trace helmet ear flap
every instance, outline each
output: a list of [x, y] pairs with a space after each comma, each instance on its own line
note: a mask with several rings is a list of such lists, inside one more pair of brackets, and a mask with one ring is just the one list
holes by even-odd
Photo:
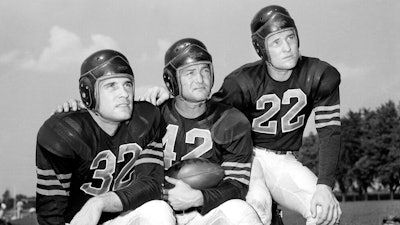
[[92, 93], [92, 90], [94, 90], [94, 88], [92, 84], [94, 82], [91, 82], [89, 77], [81, 77], [79, 81], [79, 88], [82, 101], [88, 109], [93, 109], [96, 104], [96, 101], [94, 97], [94, 93]]
[[264, 39], [260, 37], [256, 34], [253, 34], [252, 37], [252, 43], [258, 55], [263, 59], [267, 61], [270, 61], [265, 45], [265, 39]]
[[172, 95], [175, 96], [179, 95], [179, 88], [177, 79], [175, 75], [168, 69], [164, 69], [163, 78], [166, 85], [166, 86]]
[[263, 58], [263, 50], [265, 50], [265, 48], [263, 48], [260, 42], [260, 38], [256, 35], [252, 35], [252, 43], [255, 49], [257, 54], [262, 58]]

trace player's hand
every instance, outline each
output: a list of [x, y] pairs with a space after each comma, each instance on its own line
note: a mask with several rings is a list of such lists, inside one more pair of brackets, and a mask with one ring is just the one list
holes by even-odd
[[204, 201], [203, 196], [200, 190], [196, 190], [191, 188], [189, 185], [182, 181], [177, 179], [166, 176], [165, 180], [174, 185], [175, 185], [175, 187], [171, 189], [164, 189], [163, 192], [164, 200], [167, 200], [168, 202], [174, 210], [185, 210], [192, 207], [197, 207], [203, 205]]
[[70, 223], [70, 225], [97, 225], [101, 215], [103, 206], [101, 205], [102, 203], [103, 202], [99, 200], [94, 197], [90, 199], [89, 199], [81, 209], [73, 218]]
[[[339, 224], [340, 219], [342, 212], [339, 203], [333, 193], [332, 188], [326, 185], [322, 184], [317, 184], [316, 191], [311, 201], [311, 213], [314, 218], [317, 217], [317, 225], [328, 225]], [[318, 211], [316, 210], [318, 206]]]
[[77, 111], [85, 108], [85, 105], [80, 100], [74, 99], [69, 99], [69, 100], [65, 102], [61, 105], [57, 106], [55, 110], [54, 110], [52, 114], [57, 113], [67, 112], [72, 111]]
[[154, 86], [156, 87], [149, 88], [143, 95], [138, 97], [138, 100], [141, 101], [146, 101], [151, 103], [156, 106], [158, 106], [160, 105], [171, 97], [170, 94], [170, 92], [164, 87], [158, 86]]

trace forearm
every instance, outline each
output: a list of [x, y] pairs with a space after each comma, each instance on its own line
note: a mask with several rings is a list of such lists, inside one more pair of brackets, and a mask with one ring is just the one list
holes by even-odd
[[88, 204], [92, 204], [93, 207], [99, 207], [99, 210], [100, 208], [102, 212], [120, 212], [123, 210], [123, 206], [121, 201], [119, 197], [113, 192], [109, 192], [92, 198], [86, 203]]
[[215, 188], [203, 190], [202, 191], [204, 198], [204, 203], [202, 209], [200, 213], [203, 215], [207, 213], [213, 209], [217, 207], [223, 203], [231, 199], [244, 199], [248, 189], [247, 186], [244, 185], [238, 182], [237, 181], [238, 186], [237, 186], [230, 182], [236, 182], [234, 181], [225, 181], [217, 187]]
[[121, 200], [122, 201], [123, 211], [131, 210], [135, 209], [145, 203], [149, 201], [154, 200], [161, 199], [161, 183], [150, 177], [142, 178], [136, 181], [125, 189], [116, 191], [116, 193]]
[[319, 154], [319, 166], [318, 184], [325, 184], [331, 187], [333, 187], [335, 180], [335, 171], [337, 167], [339, 161], [340, 149], [341, 136], [340, 135], [340, 127], [336, 127], [336, 129], [329, 131], [329, 135], [321, 139], [320, 149]]
[[202, 207], [204, 204], [204, 198], [203, 193], [199, 190], [195, 190], [193, 199], [192, 204], [193, 204], [192, 207]]

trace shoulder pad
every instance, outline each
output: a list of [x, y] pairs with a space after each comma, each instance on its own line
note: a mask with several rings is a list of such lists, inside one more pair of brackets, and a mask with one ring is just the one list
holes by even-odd
[[239, 138], [251, 133], [251, 128], [250, 124], [248, 120], [243, 113], [236, 109], [232, 107], [230, 107], [223, 112], [220, 117], [214, 124], [211, 130], [212, 136], [215, 141], [220, 144], [228, 143]]
[[[74, 150], [79, 149], [79, 145], [84, 144], [83, 140], [84, 136], [82, 132], [83, 130], [82, 123], [75, 117], [67, 116], [72, 114], [70, 113], [61, 115], [56, 114], [52, 116], [43, 124], [39, 130], [37, 137], [37, 144], [43, 147], [48, 151], [52, 153], [61, 157], [73, 158], [75, 154]], [[76, 114], [80, 112], [72, 112]]]
[[318, 94], [318, 95], [323, 96], [328, 96], [338, 88], [341, 81], [340, 77], [340, 73], [332, 66], [328, 65], [322, 75], [319, 83]]

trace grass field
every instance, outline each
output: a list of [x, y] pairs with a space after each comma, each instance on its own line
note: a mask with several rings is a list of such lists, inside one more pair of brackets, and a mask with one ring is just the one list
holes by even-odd
[[[343, 213], [340, 225], [381, 225], [383, 217], [390, 215], [395, 215], [400, 216], [400, 200], [387, 200], [383, 201], [367, 201], [347, 202], [341, 203], [341, 208]], [[305, 220], [299, 215], [290, 211], [283, 209], [283, 220], [285, 225], [305, 225]]]

